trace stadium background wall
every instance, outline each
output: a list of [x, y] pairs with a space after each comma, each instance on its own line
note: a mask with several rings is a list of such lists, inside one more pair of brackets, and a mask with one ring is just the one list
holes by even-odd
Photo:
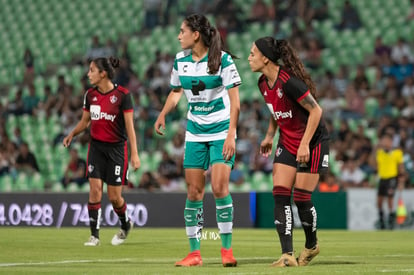
[[[0, 197], [0, 226], [41, 226], [56, 227], [87, 226], [89, 222], [87, 207], [88, 193], [2, 193]], [[376, 202], [376, 189], [351, 189], [346, 192], [330, 193], [314, 193], [313, 197], [318, 216], [318, 229], [374, 230], [377, 217]], [[136, 226], [155, 227], [184, 227], [183, 212], [186, 197], [186, 193], [124, 193], [127, 202], [130, 215]], [[270, 192], [252, 192], [248, 193], [232, 193], [235, 209], [234, 228], [247, 228], [251, 227], [264, 228], [273, 228], [273, 198]], [[215, 206], [214, 199], [211, 193], [207, 193], [204, 200], [205, 228], [216, 228]], [[412, 228], [414, 224], [414, 190], [404, 190], [402, 195], [407, 211], [407, 220], [400, 228]], [[114, 213], [108, 200], [104, 198], [102, 205], [102, 227], [118, 226], [118, 219]], [[295, 206], [293, 210], [295, 227], [301, 227]]]

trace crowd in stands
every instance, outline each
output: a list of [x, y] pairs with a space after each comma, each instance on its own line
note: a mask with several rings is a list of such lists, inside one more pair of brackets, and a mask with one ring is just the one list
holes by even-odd
[[[407, 171], [412, 171], [414, 152], [414, 54], [413, 41], [407, 41], [401, 38], [394, 44], [383, 44], [382, 36], [378, 36], [370, 56], [366, 56], [365, 61], [355, 67], [343, 65], [336, 71], [325, 71], [321, 74], [315, 74], [314, 79], [318, 87], [318, 100], [324, 111], [324, 118], [331, 134], [331, 172], [321, 178], [320, 191], [334, 192], [351, 187], [375, 187], [375, 165], [372, 161], [378, 137], [389, 132], [394, 138], [394, 146], [404, 149]], [[179, 108], [168, 117], [167, 130], [173, 133], [167, 138], [161, 138], [154, 135], [153, 124], [170, 90], [169, 79], [174, 57], [160, 49], [156, 53], [155, 61], [148, 67], [143, 77], [139, 77], [132, 67], [127, 41], [117, 44], [109, 40], [102, 43], [98, 36], [94, 36], [90, 47], [80, 61], [84, 66], [91, 57], [117, 55], [121, 60], [121, 67], [113, 81], [131, 90], [135, 106], [135, 124], [140, 152], [153, 153], [160, 150], [162, 157], [155, 169], [144, 170], [138, 181], [130, 183], [127, 188], [151, 191], [160, 190], [168, 192], [184, 190], [182, 164], [185, 128], [185, 108]], [[323, 38], [313, 29], [311, 22], [315, 20], [322, 21], [329, 17], [327, 0], [306, 1], [276, 0], [271, 1], [255, 0], [250, 9], [250, 14], [242, 14], [242, 10], [232, 0], [206, 1], [194, 1], [185, 12], [187, 14], [197, 12], [212, 14], [224, 40], [229, 33], [235, 32], [242, 33], [251, 22], [274, 22], [274, 33], [268, 34], [290, 41], [310, 71], [320, 71], [322, 60], [321, 53], [325, 46]], [[81, 80], [80, 91], [60, 74], [56, 92], [46, 85], [43, 99], [35, 95], [33, 83], [33, 57], [28, 49], [23, 59], [28, 69], [24, 84], [17, 92], [13, 100], [0, 107], [1, 116], [0, 139], [0, 176], [18, 170], [39, 170], [34, 153], [29, 151], [17, 127], [13, 136], [9, 136], [5, 128], [5, 122], [9, 114], [20, 116], [26, 114], [33, 116], [44, 113], [48, 116], [57, 113], [65, 131], [55, 137], [54, 146], [61, 146], [61, 140], [80, 118], [82, 110], [83, 94], [89, 85], [85, 75]], [[273, 158], [263, 158], [258, 152], [260, 143], [268, 124], [269, 115], [261, 100], [248, 98], [242, 101], [238, 128], [237, 157], [231, 180], [237, 186], [251, 184], [252, 175], [258, 172], [271, 175]], [[174, 19], [171, 15], [181, 12], [174, 9], [177, 0], [169, 0], [162, 11], [160, 1], [146, 0], [145, 30], [138, 35], [145, 36], [154, 26], [171, 24]], [[360, 28], [362, 24], [357, 11], [348, 0], [344, 2], [340, 23], [336, 26], [339, 30]], [[291, 31], [288, 35], [280, 29], [281, 22], [287, 19], [291, 21]], [[75, 141], [84, 145], [88, 142], [88, 132]], [[68, 185], [70, 169], [62, 178], [63, 185]], [[74, 173], [77, 169], [71, 161], [68, 165]], [[77, 155], [71, 151], [75, 160], [86, 157]], [[414, 186], [413, 181], [407, 181], [406, 187]], [[28, 94], [23, 96], [23, 87], [28, 89]], [[236, 60], [237, 65], [248, 60]], [[77, 178], [78, 185], [86, 182]], [[298, 17], [306, 24], [298, 24]], [[171, 125], [175, 125], [177, 129], [173, 130]], [[412, 14], [407, 20], [413, 20]]]

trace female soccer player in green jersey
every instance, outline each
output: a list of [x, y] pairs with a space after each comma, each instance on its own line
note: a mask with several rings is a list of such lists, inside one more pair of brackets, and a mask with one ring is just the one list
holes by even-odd
[[165, 128], [165, 116], [175, 108], [183, 93], [186, 95], [188, 101], [187, 126], [185, 138], [185, 150], [184, 161], [185, 177], [187, 185], [187, 198], [184, 213], [186, 231], [190, 244], [190, 253], [183, 260], [176, 262], [175, 266], [202, 266], [202, 259], [200, 253], [200, 239], [203, 226], [203, 201], [205, 186], [205, 173], [211, 164], [211, 185], [216, 204], [216, 216], [222, 244], [221, 253], [223, 266], [236, 266], [238, 262], [234, 259], [232, 250], [233, 202], [228, 188], [230, 173], [234, 164], [236, 132], [240, 106], [238, 86], [242, 83], [231, 54], [224, 50], [222, 39], [217, 29], [211, 26], [207, 18], [202, 15], [195, 14], [187, 17], [182, 22], [178, 38], [183, 50], [176, 55], [171, 77], [170, 84], [172, 89], [159, 116], [154, 125], [156, 133], [162, 135]]

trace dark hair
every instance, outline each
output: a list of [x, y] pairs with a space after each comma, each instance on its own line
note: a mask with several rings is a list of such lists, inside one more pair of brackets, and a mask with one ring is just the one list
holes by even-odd
[[284, 66], [295, 76], [301, 79], [307, 86], [311, 92], [312, 96], [316, 97], [316, 87], [314, 83], [311, 78], [310, 74], [305, 70], [305, 67], [300, 59], [297, 54], [296, 50], [292, 47], [288, 41], [283, 39], [277, 40], [272, 37], [268, 36], [259, 39], [254, 42], [263, 55], [276, 64], [280, 66], [279, 60], [282, 61]]
[[112, 80], [115, 74], [115, 69], [119, 67], [120, 60], [112, 56], [108, 58], [102, 57], [96, 58], [91, 61], [92, 62], [94, 62], [100, 72], [104, 71], [107, 72], [107, 77]]
[[223, 41], [219, 31], [215, 27], [211, 26], [210, 21], [203, 15], [197, 14], [188, 15], [184, 20], [185, 23], [193, 32], [198, 31], [204, 44], [209, 48], [208, 59], [208, 68], [210, 74], [214, 74], [218, 71], [221, 64], [221, 51], [225, 51], [229, 54], [234, 58], [237, 58], [229, 52], [229, 51], [225, 49]]

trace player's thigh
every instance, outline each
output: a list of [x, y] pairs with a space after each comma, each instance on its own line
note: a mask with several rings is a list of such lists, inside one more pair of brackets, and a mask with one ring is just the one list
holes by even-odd
[[289, 189], [292, 188], [295, 181], [296, 173], [296, 167], [281, 163], [274, 163], [273, 166], [273, 170], [272, 174], [273, 184], [275, 186], [281, 186]]
[[205, 175], [206, 171], [202, 169], [188, 168], [186, 169], [185, 170], [185, 177], [187, 188], [187, 195], [188, 199], [193, 200], [202, 200], [204, 195], [205, 181]]
[[226, 163], [216, 163], [212, 165], [211, 184], [213, 193], [216, 198], [221, 198], [226, 196], [229, 192], [229, 181], [231, 170], [231, 166]]
[[298, 172], [296, 175], [295, 189], [296, 188], [301, 189], [313, 192], [317, 185], [319, 181], [320, 175], [316, 173], [302, 173]]
[[103, 182], [101, 179], [97, 178], [89, 178], [90, 191], [89, 192], [89, 202], [94, 203], [100, 202], [102, 198], [103, 186]]

